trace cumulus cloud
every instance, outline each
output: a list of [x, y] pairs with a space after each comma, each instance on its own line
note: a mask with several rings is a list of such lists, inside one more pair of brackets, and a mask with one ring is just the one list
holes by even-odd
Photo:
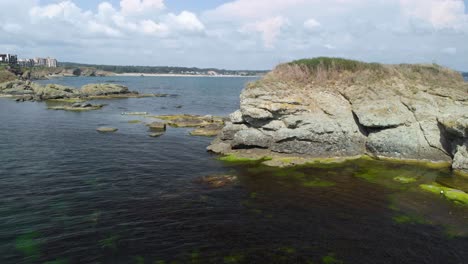
[[205, 28], [204, 24], [201, 22], [195, 14], [187, 11], [183, 11], [178, 15], [171, 13], [168, 16], [168, 24], [175, 28], [186, 31], [195, 32], [200, 32], [204, 30]]

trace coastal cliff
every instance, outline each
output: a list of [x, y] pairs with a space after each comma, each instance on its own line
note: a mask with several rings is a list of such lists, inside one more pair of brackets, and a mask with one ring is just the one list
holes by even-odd
[[450, 162], [455, 170], [468, 173], [468, 84], [458, 72], [435, 65], [386, 65], [331, 58], [307, 59], [280, 65], [262, 79], [247, 86], [240, 95], [240, 109], [230, 115], [230, 119], [218, 137], [207, 149], [225, 155], [232, 154], [273, 156], [277, 155], [313, 158], [342, 158], [368, 155], [377, 158], [389, 158], [443, 162]]

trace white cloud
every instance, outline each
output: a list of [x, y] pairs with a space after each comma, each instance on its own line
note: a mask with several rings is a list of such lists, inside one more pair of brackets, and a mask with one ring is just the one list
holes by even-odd
[[455, 55], [457, 53], [457, 49], [453, 47], [450, 47], [442, 49], [442, 53], [450, 55]]
[[4, 25], [3, 24], [2, 29], [5, 31], [9, 33], [17, 33], [22, 30], [22, 26], [18, 24], [14, 23], [8, 23]]
[[201, 22], [195, 14], [187, 11], [183, 11], [178, 15], [174, 15], [176, 14], [170, 13], [168, 16], [167, 23], [171, 26], [177, 29], [184, 30], [182, 31], [197, 32], [202, 32], [205, 28], [204, 24]]
[[56, 4], [52, 4], [44, 6], [45, 7], [37, 6], [33, 7], [30, 11], [30, 14], [33, 19], [53, 19], [72, 22], [82, 22], [87, 20], [84, 20], [92, 14], [89, 12], [84, 12], [77, 6], [71, 1], [64, 1]]
[[281, 29], [289, 22], [284, 17], [278, 16], [276, 17], [270, 18], [250, 24], [245, 25], [242, 30], [248, 32], [252, 32], [261, 33], [262, 37], [265, 48], [274, 48], [277, 38], [281, 33]]
[[313, 19], [309, 19], [304, 22], [304, 27], [307, 31], [311, 32], [315, 32], [318, 31], [321, 26], [321, 25], [317, 20]]
[[163, 0], [121, 0], [120, 3], [121, 10], [123, 14], [133, 14], [147, 12], [155, 11], [164, 9], [165, 7]]
[[467, 16], [465, 13], [465, 3], [461, 0], [400, 0], [401, 8], [403, 15], [410, 19], [417, 19], [428, 23], [433, 26], [434, 29], [453, 29], [457, 30], [467, 26]]
[[156, 35], [162, 36], [168, 34], [169, 30], [166, 25], [162, 24], [158, 24], [151, 20], [144, 20], [140, 22], [140, 25], [142, 29], [145, 34]]

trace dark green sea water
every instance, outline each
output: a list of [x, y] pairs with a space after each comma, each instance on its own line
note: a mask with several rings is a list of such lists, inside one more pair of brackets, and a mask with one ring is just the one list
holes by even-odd
[[[150, 138], [144, 124], [129, 124], [130, 120], [150, 121], [138, 116], [122, 116], [121, 112], [143, 111], [157, 115], [179, 113], [225, 115], [239, 108], [239, 94], [245, 83], [254, 79], [240, 78], [105, 77], [101, 78], [63, 78], [45, 82], [59, 83], [78, 87], [87, 83], [112, 81], [145, 93], [168, 93], [171, 97], [115, 100], [102, 100], [109, 105], [98, 111], [79, 113], [47, 110], [45, 103], [19, 103], [0, 98], [0, 264], [34, 263], [312, 263], [468, 263], [468, 210], [439, 196], [423, 192], [419, 184], [436, 182], [468, 191], [468, 180], [454, 177], [448, 169], [433, 169], [415, 165], [363, 160], [348, 162], [339, 166], [322, 164], [291, 169], [274, 169], [254, 163], [236, 164], [222, 162], [204, 150], [212, 139], [188, 136], [189, 129], [171, 127], [161, 138]], [[239, 184], [213, 189], [195, 182], [199, 177], [212, 174], [230, 174], [239, 176]], [[94, 130], [99, 126], [112, 126], [120, 129], [116, 134], [99, 134]], [[404, 184], [394, 180], [401, 176], [414, 178], [415, 182]]]

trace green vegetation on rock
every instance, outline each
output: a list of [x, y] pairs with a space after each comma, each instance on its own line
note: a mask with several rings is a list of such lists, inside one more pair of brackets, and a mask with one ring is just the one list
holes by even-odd
[[305, 66], [309, 69], [313, 71], [325, 70], [326, 71], [349, 71], [354, 72], [367, 69], [372, 70], [380, 70], [384, 67], [380, 64], [376, 63], [368, 63], [352, 60], [340, 58], [320, 57], [315, 58], [297, 60], [288, 64], [293, 65]]

